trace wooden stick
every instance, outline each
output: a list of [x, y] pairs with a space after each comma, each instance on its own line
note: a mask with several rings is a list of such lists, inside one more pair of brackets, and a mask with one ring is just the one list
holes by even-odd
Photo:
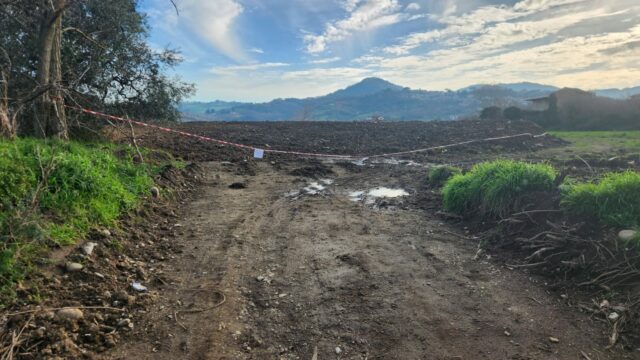
[[69, 307], [51, 308], [43, 308], [32, 310], [23, 311], [14, 313], [7, 314], [4, 316], [10, 317], [27, 314], [34, 313], [42, 311], [56, 311], [68, 309], [98, 309], [116, 311], [121, 312], [125, 312], [125, 309], [121, 309], [112, 307], [102, 306], [67, 306]]

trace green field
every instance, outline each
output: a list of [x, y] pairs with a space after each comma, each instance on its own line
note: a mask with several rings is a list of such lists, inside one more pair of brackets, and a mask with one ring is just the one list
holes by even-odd
[[640, 131], [553, 131], [549, 133], [571, 143], [572, 144], [560, 150], [562, 152], [570, 153], [575, 152], [582, 153], [605, 154], [634, 153], [640, 152]]

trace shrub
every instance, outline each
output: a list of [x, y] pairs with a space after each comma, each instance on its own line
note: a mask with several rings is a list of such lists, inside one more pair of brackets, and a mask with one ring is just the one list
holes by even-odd
[[561, 206], [570, 214], [592, 219], [594, 218], [609, 226], [622, 227], [635, 227], [640, 226], [640, 174], [632, 171], [608, 174], [598, 183], [588, 183], [572, 184], [565, 187], [561, 199]]
[[444, 184], [448, 179], [455, 175], [461, 174], [461, 169], [456, 167], [448, 166], [438, 166], [431, 169], [428, 174], [428, 179], [429, 183], [436, 186], [440, 186]]
[[476, 165], [468, 173], [456, 175], [447, 182], [443, 189], [443, 202], [446, 210], [462, 215], [470, 215], [478, 213], [485, 216], [498, 217], [507, 216], [519, 207], [525, 198], [533, 196], [537, 192], [552, 191], [557, 172], [550, 166], [545, 164], [536, 164], [507, 160], [498, 160], [491, 162], [487, 162]]
[[132, 160], [134, 153], [130, 148], [104, 144], [89, 144], [29, 139], [0, 140], [0, 304], [10, 295], [12, 284], [24, 277], [31, 266], [32, 261], [48, 249], [48, 245], [71, 245], [86, 234], [94, 226], [112, 225], [119, 216], [136, 205], [141, 194], [145, 193], [153, 183], [150, 175], [157, 171], [154, 167], [144, 164], [135, 164]]

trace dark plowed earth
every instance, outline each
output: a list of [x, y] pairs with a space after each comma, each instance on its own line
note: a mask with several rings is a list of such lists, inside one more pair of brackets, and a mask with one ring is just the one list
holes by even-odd
[[[477, 251], [478, 239], [440, 216], [440, 197], [424, 184], [427, 163], [466, 163], [500, 156], [521, 157], [537, 149], [561, 144], [553, 138], [521, 139], [465, 147], [444, 152], [420, 154], [411, 158], [420, 164], [394, 161], [371, 162], [362, 167], [352, 163], [273, 157], [260, 161], [249, 160], [244, 152], [145, 131], [143, 137], [148, 145], [161, 146], [191, 159], [204, 160], [205, 180], [195, 199], [177, 211], [182, 231], [170, 240], [183, 246], [183, 252], [164, 261], [164, 281], [149, 290], [160, 298], [140, 317], [129, 337], [102, 357], [113, 359], [631, 359], [635, 354], [606, 350], [608, 330], [602, 324], [566, 305], [567, 301], [544, 287], [544, 279], [511, 269]], [[342, 153], [387, 152], [525, 132], [542, 133], [529, 123], [461, 122], [437, 123], [363, 124], [359, 123], [189, 124], [181, 127], [189, 131], [263, 147]], [[381, 187], [402, 188], [409, 194], [401, 198], [353, 200], [349, 193]], [[325, 189], [306, 189], [315, 182]]]

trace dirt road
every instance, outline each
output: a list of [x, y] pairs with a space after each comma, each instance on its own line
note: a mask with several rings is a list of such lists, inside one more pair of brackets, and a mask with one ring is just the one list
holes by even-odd
[[[127, 359], [588, 359], [622, 358], [605, 351], [606, 338], [601, 327], [586, 316], [567, 307], [558, 294], [551, 294], [521, 271], [506, 268], [477, 253], [477, 241], [464, 235], [464, 230], [448, 224], [436, 215], [437, 200], [421, 183], [425, 168], [394, 164], [350, 168], [328, 163], [331, 173], [316, 172], [316, 180], [290, 175], [290, 171], [307, 165], [300, 163], [259, 163], [253, 177], [234, 164], [213, 162], [204, 164], [206, 181], [198, 196], [177, 215], [183, 235], [171, 240], [184, 244], [184, 252], [166, 263], [166, 285], [155, 288], [162, 297], [137, 325], [130, 340], [105, 357]], [[409, 195], [393, 199], [357, 199], [348, 193], [368, 190], [381, 186], [405, 189]], [[233, 189], [228, 185], [240, 182], [247, 188]], [[307, 188], [315, 180], [320, 186]]]

